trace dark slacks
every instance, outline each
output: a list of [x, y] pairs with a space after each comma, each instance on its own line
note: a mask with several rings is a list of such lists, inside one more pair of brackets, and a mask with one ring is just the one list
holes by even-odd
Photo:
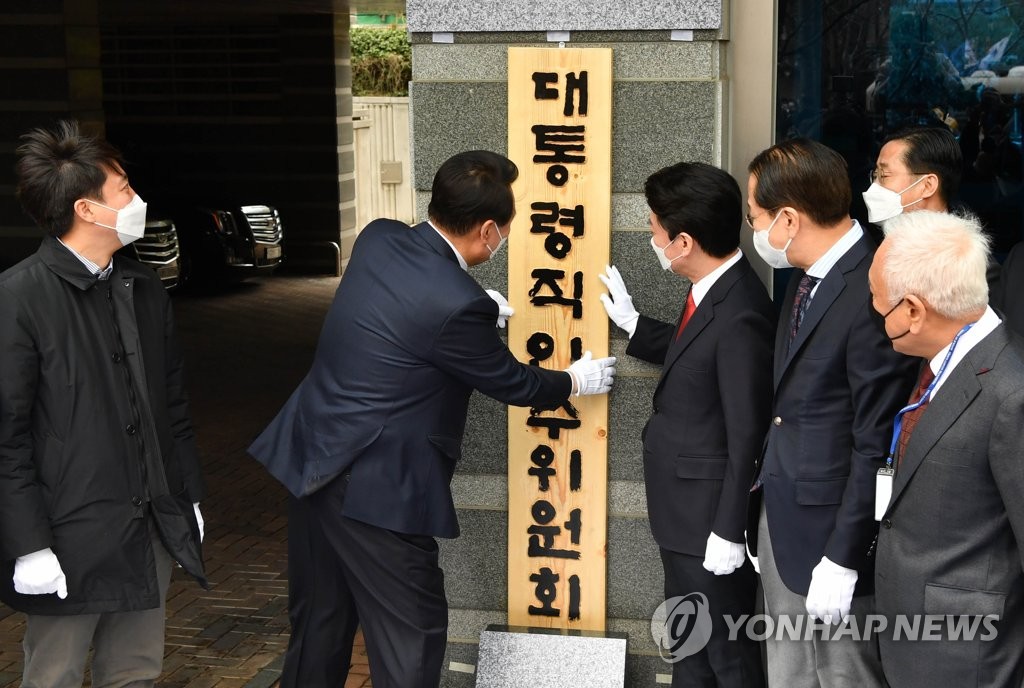
[[349, 670], [353, 640], [358, 627], [362, 627], [368, 655], [372, 682], [375, 688], [437, 688], [447, 639], [447, 603], [442, 572], [438, 564], [438, 547], [433, 537], [402, 534], [343, 517], [340, 512], [349, 479], [343, 475], [306, 499], [289, 498], [289, 614], [292, 630], [280, 684], [282, 688], [337, 688], [344, 685]]
[[755, 614], [757, 584], [756, 575], [749, 561], [730, 575], [717, 576], [703, 568], [703, 558], [662, 549], [660, 550], [664, 568], [666, 599], [698, 592], [707, 596], [713, 625], [711, 636], [704, 649], [673, 664], [672, 688], [758, 688], [764, 686], [765, 682], [759, 643], [749, 639], [742, 629], [734, 640], [729, 640], [729, 629], [723, 615], [735, 617]]

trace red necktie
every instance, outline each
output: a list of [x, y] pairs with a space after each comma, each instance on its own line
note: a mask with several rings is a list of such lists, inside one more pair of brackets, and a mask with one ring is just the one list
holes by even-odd
[[[919, 407], [903, 414], [901, 430], [897, 443], [897, 468], [902, 461], [911, 434], [931, 398]], [[917, 403], [923, 396], [928, 387], [935, 377], [930, 365], [926, 362], [921, 372], [918, 385], [910, 399], [909, 405]]]
[[696, 309], [696, 305], [692, 295], [692, 287], [688, 294], [680, 325], [675, 336], [676, 341], [680, 337], [683, 331]]

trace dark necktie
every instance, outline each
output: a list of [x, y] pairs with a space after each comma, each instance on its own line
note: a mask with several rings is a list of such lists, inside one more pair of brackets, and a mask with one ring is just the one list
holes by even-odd
[[692, 288], [688, 294], [680, 325], [675, 336], [676, 341], [680, 337], [683, 331], [696, 309], [696, 305], [693, 297]]
[[[897, 468], [902, 461], [909, 439], [920, 417], [924, 412], [931, 398], [919, 407], [903, 414], [902, 419], [901, 431], [897, 441]], [[935, 377], [930, 365], [926, 363], [922, 369], [918, 385], [910, 399], [909, 405], [913, 405], [920, 400]]]
[[804, 274], [801, 278], [798, 284], [792, 309], [790, 323], [790, 334], [788, 342], [790, 345], [795, 338], [801, 324], [812, 299], [811, 294], [815, 286], [820, 279]]

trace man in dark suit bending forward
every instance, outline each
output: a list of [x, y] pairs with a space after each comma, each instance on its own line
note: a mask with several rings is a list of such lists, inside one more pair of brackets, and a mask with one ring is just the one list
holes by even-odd
[[292, 632], [281, 682], [284, 688], [335, 688], [345, 683], [355, 631], [361, 623], [366, 641], [372, 681], [377, 688], [437, 687], [446, 642], [447, 606], [435, 537], [455, 538], [459, 532], [450, 483], [461, 449], [469, 396], [474, 389], [508, 404], [554, 408], [571, 395], [607, 393], [612, 383], [614, 358], [592, 360], [588, 352], [565, 371], [546, 370], [517, 362], [496, 332], [495, 323], [511, 313], [502, 297], [487, 294], [465, 270], [494, 256], [508, 237], [515, 208], [511, 185], [518, 175], [514, 163], [487, 150], [461, 153], [444, 162], [434, 178], [428, 221], [412, 227], [390, 220], [375, 220], [361, 232], [328, 315], [310, 372], [268, 428], [257, 439], [249, 450], [289, 491], [289, 604]]

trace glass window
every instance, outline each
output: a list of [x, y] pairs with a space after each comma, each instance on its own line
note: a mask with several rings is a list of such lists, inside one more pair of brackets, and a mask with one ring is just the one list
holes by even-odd
[[859, 193], [866, 189], [884, 138], [905, 127], [923, 125], [948, 127], [957, 139], [964, 161], [962, 184], [953, 206], [965, 206], [979, 215], [994, 240], [995, 255], [1001, 259], [1012, 245], [1024, 238], [1024, 158], [1021, 151], [1024, 120], [1024, 3], [1016, 0], [779, 0], [776, 140], [800, 136], [816, 139], [839, 151], [847, 159], [854, 195], [853, 214], [866, 226], [866, 211]]

